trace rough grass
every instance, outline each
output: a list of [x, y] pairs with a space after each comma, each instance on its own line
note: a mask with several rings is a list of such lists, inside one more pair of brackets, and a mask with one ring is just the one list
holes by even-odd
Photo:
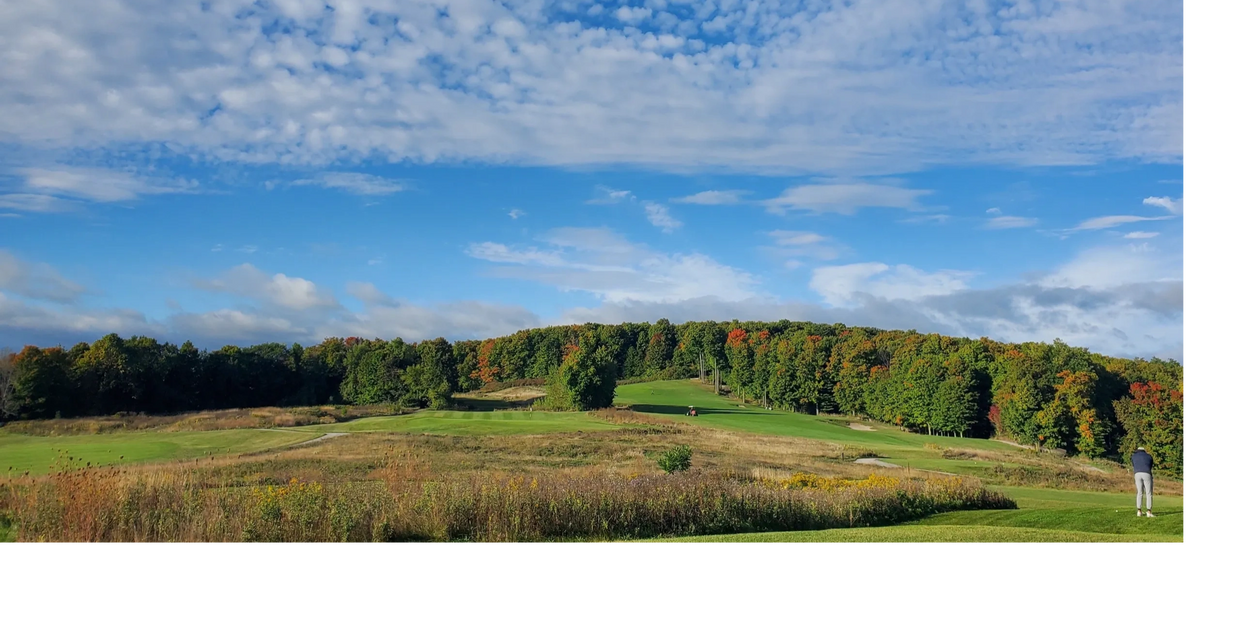
[[389, 406], [322, 406], [282, 408], [272, 407], [205, 411], [165, 415], [147, 415], [143, 414], [43, 420], [28, 420], [11, 422], [0, 428], [0, 435], [13, 434], [53, 437], [72, 435], [88, 435], [140, 431], [163, 431], [167, 432], [225, 430], [249, 428], [283, 428], [342, 422], [359, 418], [392, 415], [403, 411]]
[[790, 542], [795, 543], [818, 542], [849, 542], [864, 543], [887, 542], [901, 543], [918, 542], [1182, 542], [1182, 537], [1148, 534], [1134, 534], [1128, 535], [1041, 529], [1035, 528], [917, 524], [864, 528], [703, 536], [670, 539], [666, 542]]
[[745, 477], [706, 472], [627, 476], [561, 473], [534, 477], [504, 475], [434, 476], [416, 456], [390, 452], [369, 483], [328, 484], [290, 480], [287, 484], [262, 487], [214, 486], [201, 469], [181, 464], [151, 469], [93, 468], [62, 472], [37, 479], [25, 478], [0, 485], [0, 508], [21, 540], [72, 541], [332, 541], [443, 540], [500, 541], [611, 540], [664, 536], [868, 526], [896, 523], [944, 511], [1014, 507], [1012, 500], [961, 479], [917, 480], [873, 477], [825, 488], [791, 489]]
[[539, 434], [612, 429], [613, 425], [582, 412], [557, 413], [513, 410], [509, 411], [428, 411], [405, 415], [361, 419], [339, 424], [320, 425], [315, 427], [316, 432], [386, 432], [477, 435]]
[[216, 455], [234, 455], [278, 448], [317, 437], [322, 433], [248, 429], [218, 431], [154, 432], [138, 432], [50, 437], [9, 434], [0, 434], [0, 478], [28, 475], [35, 476], [48, 473], [59, 461], [66, 466], [95, 465], [195, 458]]

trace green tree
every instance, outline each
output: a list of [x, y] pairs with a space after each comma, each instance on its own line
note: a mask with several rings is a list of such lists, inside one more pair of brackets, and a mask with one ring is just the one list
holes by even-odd
[[1154, 459], [1156, 469], [1178, 476], [1183, 476], [1183, 393], [1178, 389], [1156, 382], [1140, 383], [1130, 385], [1130, 394], [1116, 403], [1115, 410], [1119, 421], [1125, 432], [1120, 448], [1120, 454], [1127, 459], [1138, 446], [1145, 447]]

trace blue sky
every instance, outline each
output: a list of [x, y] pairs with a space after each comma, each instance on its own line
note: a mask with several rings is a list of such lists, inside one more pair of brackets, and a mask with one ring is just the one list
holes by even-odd
[[582, 321], [776, 319], [816, 320], [1021, 341], [1058, 339], [1120, 356], [1183, 356], [1182, 19], [1179, 3], [1135, 2], [739, 3], [580, 3], [228, 1], [168, 11], [157, 1], [125, 0], [105, 7], [64, 0], [0, 8], [5, 89], [0, 89], [0, 346], [69, 344], [113, 331], [212, 346], [273, 340], [312, 342], [327, 336], [484, 337], [536, 326]]

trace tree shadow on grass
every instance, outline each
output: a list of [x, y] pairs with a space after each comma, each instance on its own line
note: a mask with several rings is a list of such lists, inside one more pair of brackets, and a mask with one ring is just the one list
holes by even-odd
[[[631, 411], [646, 413], [669, 414], [685, 415], [689, 408], [685, 406], [677, 406], [646, 404], [634, 404], [630, 406]], [[746, 409], [742, 410], [734, 409], [720, 409], [705, 407], [697, 407], [696, 410], [699, 415], [737, 414], [760, 415], [773, 415], [773, 412], [760, 409]]]
[[477, 398], [456, 397], [452, 400], [455, 407], [466, 411], [494, 411], [517, 410], [526, 409], [532, 405], [535, 399], [517, 400], [508, 400]]

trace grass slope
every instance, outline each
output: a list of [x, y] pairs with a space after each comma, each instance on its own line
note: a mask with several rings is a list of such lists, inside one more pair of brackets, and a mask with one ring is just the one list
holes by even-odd
[[325, 432], [394, 432], [457, 435], [497, 435], [542, 434], [616, 429], [618, 427], [582, 412], [558, 413], [507, 410], [501, 411], [463, 412], [459, 411], [429, 411], [403, 415], [359, 419], [344, 423], [313, 426], [314, 431]]
[[298, 432], [252, 429], [233, 430], [168, 432], [129, 432], [110, 434], [50, 437], [9, 434], [0, 434], [0, 476], [19, 476], [28, 471], [33, 475], [46, 474], [62, 454], [94, 465], [194, 458], [214, 454], [242, 454], [280, 447], [308, 440], [321, 435], [318, 431]]
[[814, 531], [780, 532], [692, 537], [667, 539], [667, 542], [939, 542], [1179, 542], [1180, 537], [1151, 534], [1125, 535], [1072, 531], [1050, 530], [1036, 528], [915, 524], [883, 527], [838, 529]]
[[[809, 438], [874, 449], [893, 459], [929, 458], [937, 452], [925, 448], [925, 444], [930, 443], [945, 447], [1016, 453], [1022, 449], [1003, 443], [984, 439], [926, 436], [867, 422], [876, 430], [868, 431], [850, 429], [846, 420], [833, 416], [816, 416], [780, 411], [768, 411], [756, 406], [743, 406], [733, 399], [713, 394], [709, 387], [692, 380], [682, 380], [632, 384], [616, 387], [616, 403], [628, 406], [635, 411], [658, 414], [679, 415], [681, 419], [709, 427], [738, 431]], [[700, 415], [695, 419], [683, 415], [689, 406], [694, 406]]]

